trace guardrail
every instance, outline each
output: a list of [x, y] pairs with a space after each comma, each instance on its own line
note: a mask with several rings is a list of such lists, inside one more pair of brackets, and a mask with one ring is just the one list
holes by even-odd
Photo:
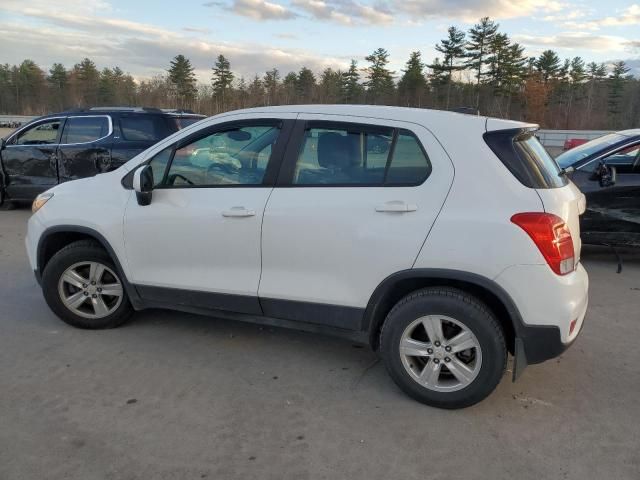
[[562, 149], [564, 146], [566, 141], [570, 139], [577, 139], [592, 140], [606, 134], [611, 133], [611, 131], [593, 130], [546, 130], [542, 129], [537, 132], [537, 135], [541, 142], [545, 147], [554, 149], [558, 148]]
[[36, 116], [12, 115], [0, 115], [0, 128], [15, 128], [28, 122], [38, 117]]

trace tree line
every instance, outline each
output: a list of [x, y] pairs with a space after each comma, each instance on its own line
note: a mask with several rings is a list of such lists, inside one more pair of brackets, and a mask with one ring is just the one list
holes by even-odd
[[329, 68], [317, 73], [306, 67], [283, 75], [276, 67], [250, 79], [234, 74], [229, 60], [222, 54], [213, 61], [210, 83], [198, 82], [191, 61], [183, 55], [178, 55], [171, 61], [165, 74], [138, 81], [118, 67], [98, 69], [91, 59], [86, 58], [69, 70], [57, 62], [46, 72], [29, 59], [18, 65], [0, 65], [0, 113], [41, 114], [75, 107], [140, 105], [152, 107], [188, 109], [210, 115], [234, 109], [269, 105], [311, 103], [379, 104], [441, 109], [469, 108], [487, 115], [536, 122], [548, 128], [565, 129], [619, 129], [637, 126], [640, 120], [640, 81], [629, 74], [629, 68], [621, 61], [608, 64], [585, 61], [582, 57], [562, 59], [552, 50], [546, 50], [537, 57], [527, 57], [524, 48], [499, 29], [499, 24], [486, 16], [466, 32], [453, 26], [448, 29], [447, 36], [434, 46], [439, 55], [430, 65], [424, 62], [421, 52], [413, 51], [400, 73], [390, 70], [390, 53], [381, 47], [365, 57], [366, 64], [361, 66], [354, 59], [345, 71]]

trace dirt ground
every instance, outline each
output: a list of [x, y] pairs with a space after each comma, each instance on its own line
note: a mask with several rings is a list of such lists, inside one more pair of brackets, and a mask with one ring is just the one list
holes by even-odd
[[461, 411], [444, 411], [420, 405], [403, 395], [390, 379], [375, 354], [343, 340], [180, 313], [159, 311], [140, 312], [123, 328], [104, 331], [77, 331], [58, 320], [48, 309], [28, 265], [23, 243], [29, 210], [0, 211], [0, 480], [68, 479], [386, 479], [635, 479], [640, 478], [640, 377], [638, 341], [640, 337], [640, 254], [624, 253], [624, 272], [617, 274], [613, 256], [606, 250], [583, 251], [583, 261], [591, 277], [590, 308], [584, 329], [576, 344], [558, 359], [527, 369], [518, 383], [512, 384], [507, 374], [495, 392], [481, 404]]

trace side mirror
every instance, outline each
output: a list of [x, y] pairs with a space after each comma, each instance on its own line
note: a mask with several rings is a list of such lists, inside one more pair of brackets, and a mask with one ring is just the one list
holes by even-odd
[[0, 151], [4, 150], [6, 147], [6, 140], [5, 138], [1, 138], [0, 141]]
[[133, 180], [133, 189], [135, 190], [138, 204], [142, 206], [146, 206], [150, 204], [152, 199], [153, 181], [153, 175], [151, 165], [140, 166], [134, 173]]
[[595, 171], [595, 176], [599, 183], [600, 187], [604, 188], [609, 187], [615, 185], [617, 178], [617, 171], [615, 166], [611, 166], [607, 165], [602, 161]]

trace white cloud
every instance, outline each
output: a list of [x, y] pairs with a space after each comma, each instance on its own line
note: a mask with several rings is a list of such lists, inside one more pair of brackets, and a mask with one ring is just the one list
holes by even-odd
[[544, 12], [548, 14], [559, 12], [566, 8], [569, 4], [555, 0], [521, 0], [517, 1], [509, 0], [394, 0], [394, 8], [414, 18], [428, 19], [435, 18], [447, 18], [459, 20], [469, 23], [475, 22], [482, 17], [488, 16], [494, 19], [503, 19], [529, 16], [537, 12]]
[[364, 0], [289, 0], [286, 7], [283, 3], [268, 2], [264, 0], [214, 0], [204, 5], [220, 8], [255, 20], [294, 19], [300, 16], [308, 16], [314, 19], [348, 26], [369, 25], [386, 25], [394, 23], [415, 23], [422, 20], [439, 19], [457, 20], [472, 23], [485, 16], [501, 19], [529, 16], [542, 11], [549, 19], [562, 11], [564, 18], [578, 18], [569, 11], [565, 17], [563, 12], [571, 5], [558, 0], [380, 0], [371, 3]]
[[238, 15], [244, 16], [256, 20], [287, 20], [296, 18], [298, 15], [294, 12], [280, 4], [271, 2], [264, 0], [232, 0], [230, 4], [222, 1], [214, 1], [205, 3], [204, 6], [221, 8], [232, 12]]
[[620, 27], [636, 25], [640, 25], [640, 4], [632, 4], [615, 16], [611, 16], [598, 19], [589, 20], [581, 22], [570, 21], [562, 23], [565, 27], [580, 30], [590, 30], [592, 31], [599, 30], [603, 27]]
[[375, 6], [369, 5], [353, 0], [293, 0], [291, 4], [302, 10], [316, 19], [340, 23], [345, 25], [366, 24], [388, 24], [394, 22], [394, 17], [386, 5], [381, 3]]
[[605, 35], [596, 35], [580, 32], [567, 32], [559, 34], [546, 36], [518, 35], [514, 35], [514, 40], [526, 46], [539, 47], [554, 49], [579, 50], [586, 50], [603, 52], [608, 51], [623, 51], [626, 40], [620, 37]]
[[[59, 62], [70, 67], [85, 57], [90, 57], [99, 67], [118, 66], [138, 78], [146, 78], [164, 72], [172, 58], [180, 53], [190, 58], [200, 80], [207, 83], [210, 79], [212, 66], [216, 55], [223, 54], [231, 60], [233, 69], [238, 75], [253, 76], [276, 66], [282, 71], [299, 70], [303, 65], [317, 71], [329, 66], [343, 69], [347, 64], [345, 59], [318, 55], [299, 49], [284, 50], [267, 45], [235, 44], [199, 39], [193, 35], [181, 34], [180, 30], [172, 31], [157, 26], [101, 16], [55, 13], [34, 12], [23, 7], [20, 20], [2, 24], [3, 61], [16, 64], [29, 57], [44, 68], [49, 68], [52, 63]], [[31, 20], [35, 18], [44, 23], [34, 29]], [[105, 31], [109, 32], [108, 41], [104, 35]], [[0, 14], [4, 8], [4, 3], [0, 8]]]

